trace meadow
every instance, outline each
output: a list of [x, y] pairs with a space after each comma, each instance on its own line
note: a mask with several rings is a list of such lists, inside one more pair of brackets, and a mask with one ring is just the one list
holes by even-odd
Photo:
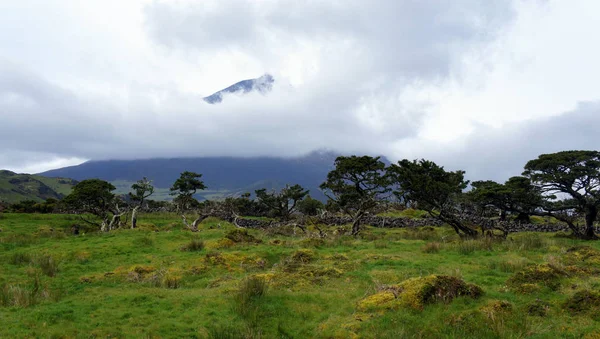
[[310, 226], [307, 234], [298, 229], [243, 230], [221, 220], [210, 218], [204, 221], [197, 233], [184, 231], [179, 218], [172, 214], [141, 214], [137, 230], [123, 229], [104, 234], [83, 228], [79, 235], [71, 235], [71, 226], [79, 221], [75, 215], [0, 214], [0, 337], [89, 338], [99, 337], [186, 338], [573, 338], [600, 338], [600, 243], [572, 239], [562, 233], [512, 233], [507, 240], [485, 238], [461, 241], [449, 227], [424, 227], [416, 229], [387, 229], [366, 227], [357, 238], [344, 235], [344, 227], [320, 227], [328, 234], [324, 239]]

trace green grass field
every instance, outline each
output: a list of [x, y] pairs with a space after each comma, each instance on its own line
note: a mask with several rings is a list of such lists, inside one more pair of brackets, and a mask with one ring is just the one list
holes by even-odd
[[[3, 214], [0, 220], [0, 337], [59, 337], [244, 338], [550, 338], [592, 338], [600, 333], [600, 243], [575, 240], [552, 234], [514, 234], [506, 241], [476, 240], [460, 241], [448, 227], [409, 230], [366, 228], [358, 238], [335, 234], [338, 228], [327, 228], [327, 239], [308, 238], [299, 230], [269, 231], [250, 230], [247, 235], [225, 222], [215, 219], [206, 219], [196, 235], [182, 230], [179, 219], [172, 214], [140, 215], [140, 229], [124, 229], [105, 234], [84, 231], [78, 236], [68, 235], [71, 225], [78, 222], [76, 216]], [[483, 293], [479, 298], [463, 296], [444, 298], [443, 293], [456, 290], [460, 280], [480, 287]], [[433, 275], [443, 276], [448, 283], [431, 295]]]

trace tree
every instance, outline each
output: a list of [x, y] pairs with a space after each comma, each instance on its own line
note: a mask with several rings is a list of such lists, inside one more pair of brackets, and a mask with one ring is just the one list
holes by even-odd
[[360, 231], [360, 226], [362, 217], [375, 207], [384, 194], [390, 191], [384, 163], [380, 161], [380, 157], [360, 156], [341, 156], [335, 159], [335, 169], [329, 172], [326, 181], [319, 186], [328, 198], [336, 202], [334, 204], [351, 217], [353, 221], [352, 226], [351, 235], [357, 235]]
[[319, 212], [320, 211], [324, 209], [324, 204], [320, 201], [311, 197], [310, 195], [307, 195], [306, 198], [299, 202], [298, 201], [297, 209], [299, 212], [305, 215], [312, 216], [316, 216]]
[[[525, 166], [524, 176], [528, 177], [540, 190], [544, 194], [545, 200], [540, 206], [543, 214], [552, 216], [568, 224], [574, 235], [580, 238], [589, 239], [597, 239], [594, 230], [594, 223], [597, 219], [600, 202], [600, 152], [580, 150], [581, 151], [564, 151], [556, 153], [540, 155], [537, 159], [529, 161]], [[576, 225], [574, 215], [583, 214], [586, 222], [582, 229]]]
[[297, 184], [292, 186], [287, 185], [278, 193], [274, 192], [268, 193], [266, 189], [255, 190], [255, 193], [259, 204], [263, 205], [269, 209], [273, 215], [283, 221], [288, 220], [290, 216], [295, 210], [297, 204], [308, 195], [309, 191], [305, 189], [301, 186]]
[[136, 204], [132, 211], [132, 222], [131, 229], [135, 228], [137, 224], [137, 213], [140, 208], [142, 208], [146, 198], [150, 197], [154, 192], [154, 187], [152, 184], [152, 182], [145, 177], [144, 177], [132, 185], [133, 192], [130, 192], [129, 195], [130, 199]]
[[198, 190], [203, 190], [207, 188], [200, 179], [203, 175], [193, 172], [186, 171], [181, 173], [180, 177], [176, 180], [170, 190], [172, 195], [176, 196], [174, 200], [182, 217], [184, 225], [193, 232], [197, 232], [199, 223], [209, 216], [198, 213], [198, 217], [190, 225], [188, 222], [185, 214], [187, 210], [198, 207], [199, 203], [193, 196]]
[[491, 207], [498, 209], [500, 212], [500, 220], [505, 220], [507, 212], [518, 213], [517, 221], [529, 222], [529, 216], [534, 213], [536, 208], [539, 206], [543, 199], [541, 192], [536, 186], [535, 187], [527, 177], [516, 176], [508, 179], [504, 184], [500, 184], [494, 181], [489, 180], [485, 181], [476, 181], [471, 184], [473, 188], [467, 195], [470, 201], [474, 202], [479, 208], [484, 209]]
[[[107, 232], [118, 226], [121, 216], [126, 212], [119, 207], [119, 203], [123, 203], [114, 194], [115, 187], [108, 182], [98, 179], [88, 179], [80, 182], [74, 186], [71, 193], [63, 199], [63, 204], [72, 211], [80, 214], [80, 218], [85, 222], [100, 227], [101, 231]], [[94, 215], [100, 219], [100, 223], [91, 220], [84, 217], [86, 213]]]
[[464, 179], [465, 172], [460, 170], [452, 172], [447, 171], [433, 162], [422, 159], [411, 161], [404, 159], [396, 164], [392, 164], [388, 170], [389, 174], [397, 188], [394, 194], [400, 199], [406, 202], [416, 202], [420, 208], [428, 212], [431, 216], [439, 219], [453, 227], [458, 235], [472, 237], [477, 236], [477, 231], [463, 224], [458, 215], [459, 201], [462, 192], [467, 186], [469, 181]]

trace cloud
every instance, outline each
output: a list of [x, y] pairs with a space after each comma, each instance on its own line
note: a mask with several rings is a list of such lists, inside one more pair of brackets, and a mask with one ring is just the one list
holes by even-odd
[[[62, 159], [115, 159], [215, 155], [299, 155], [319, 148], [348, 153], [384, 154], [392, 159], [428, 157], [484, 175], [497, 176], [522, 165], [516, 157], [495, 169], [477, 161], [494, 153], [504, 154], [505, 143], [528, 154], [558, 146], [547, 133], [539, 136], [539, 145], [521, 145], [503, 140], [524, 140], [523, 124], [541, 128], [554, 117], [574, 116], [576, 102], [598, 100], [596, 79], [600, 79], [600, 70], [592, 66], [600, 56], [599, 44], [585, 32], [598, 25], [589, 13], [596, 13], [594, 1], [575, 1], [565, 5], [553, 2], [509, 0], [421, 1], [306, 1], [250, 0], [163, 1], [88, 1], [76, 4], [65, 0], [47, 0], [36, 9], [37, 0], [0, 5], [0, 77], [0, 167], [32, 169]], [[227, 96], [221, 105], [207, 105], [201, 98], [240, 80], [257, 77], [267, 72], [273, 74], [277, 82], [269, 95]], [[575, 143], [564, 143], [579, 148], [594, 147], [586, 137]]]
[[445, 165], [450, 169], [465, 169], [467, 178], [471, 180], [496, 180], [502, 182], [512, 176], [520, 176], [527, 161], [535, 159], [541, 154], [552, 153], [567, 150], [596, 149], [600, 142], [600, 134], [596, 131], [600, 123], [600, 101], [579, 103], [575, 109], [556, 116], [513, 123], [500, 127], [481, 126], [461, 144], [449, 149], [441, 150], [425, 146], [420, 157], [431, 159]]

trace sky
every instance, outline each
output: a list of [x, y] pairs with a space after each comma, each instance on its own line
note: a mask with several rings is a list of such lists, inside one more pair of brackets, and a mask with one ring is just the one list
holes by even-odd
[[[573, 149], [597, 149], [600, 144], [600, 34], [600, 2], [593, 0], [305, 0], [101, 0], [0, 0], [0, 168], [31, 173], [77, 164], [89, 160], [203, 156], [298, 156], [316, 150], [330, 150], [346, 154], [381, 154], [392, 160], [426, 158], [452, 169], [465, 169], [470, 180], [503, 180], [521, 173], [525, 163], [541, 154]], [[258, 77], [266, 73], [272, 74], [276, 81], [270, 94], [228, 95], [220, 105], [209, 105], [201, 99], [240, 80]]]

